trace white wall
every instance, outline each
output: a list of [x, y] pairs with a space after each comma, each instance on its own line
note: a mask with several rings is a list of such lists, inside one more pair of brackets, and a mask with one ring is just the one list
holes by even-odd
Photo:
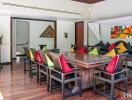
[[45, 29], [50, 25], [51, 25], [54, 30], [54, 22], [42, 21], [35, 21], [31, 20], [29, 21], [30, 23], [30, 47], [38, 49], [39, 49], [41, 48], [37, 45], [43, 44], [47, 44], [47, 49], [53, 49], [54, 47], [54, 38], [46, 38], [40, 37], [40, 36]]
[[0, 34], [3, 34], [3, 41], [1, 54], [1, 58], [2, 62], [10, 62], [10, 16], [0, 16]]
[[[68, 51], [70, 49], [71, 45], [71, 44], [75, 44], [75, 22], [71, 21], [59, 21], [58, 19], [57, 24], [57, 48], [58, 48], [62, 51]], [[69, 33], [68, 34], [68, 38], [65, 38], [64, 35], [65, 32]]]

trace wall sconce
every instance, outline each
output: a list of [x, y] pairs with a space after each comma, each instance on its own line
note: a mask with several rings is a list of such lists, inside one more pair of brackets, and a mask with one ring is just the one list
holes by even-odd
[[68, 33], [66, 31], [64, 34], [65, 39], [66, 38], [68, 38]]

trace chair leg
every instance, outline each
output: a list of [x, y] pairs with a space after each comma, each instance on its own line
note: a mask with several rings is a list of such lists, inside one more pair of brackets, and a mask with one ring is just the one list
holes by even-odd
[[26, 74], [26, 62], [24, 58], [24, 74]]
[[51, 70], [49, 70], [50, 72], [49, 71], [50, 75], [50, 80], [49, 85], [50, 83], [49, 87], [49, 90], [52, 95], [52, 81], [51, 74]]
[[80, 83], [79, 81], [80, 86], [79, 84], [80, 88], [80, 98], [82, 95], [82, 76], [80, 80], [79, 79]]
[[41, 86], [41, 72], [39, 68], [39, 83]]
[[39, 67], [41, 66], [37, 65], [37, 83], [39, 83]]
[[94, 76], [93, 81], [93, 93], [95, 96], [96, 92], [96, 78]]
[[128, 81], [128, 72], [126, 72], [124, 83], [124, 92], [127, 93], [128, 93], [128, 85], [127, 87]]
[[66, 99], [65, 98], [65, 94], [64, 96], [65, 89], [64, 91], [65, 87], [65, 85], [62, 81], [62, 100]]
[[50, 90], [49, 91], [50, 85], [50, 75], [48, 69], [47, 72], [46, 79], [47, 89], [48, 93]]
[[111, 91], [110, 100], [114, 100], [114, 82], [112, 82], [111, 85]]

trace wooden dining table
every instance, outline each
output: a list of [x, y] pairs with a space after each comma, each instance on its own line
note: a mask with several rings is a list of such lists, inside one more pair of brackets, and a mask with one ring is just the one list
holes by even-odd
[[104, 65], [108, 63], [110, 61], [111, 57], [106, 56], [102, 55], [94, 55], [84, 54], [76, 53], [64, 52], [60, 52], [60, 54], [63, 54], [66, 59], [68, 63], [70, 63], [74, 65], [78, 68], [80, 69], [80, 73], [82, 76], [82, 85], [83, 87], [81, 88], [86, 89], [92, 86], [93, 86], [93, 74], [97, 73], [94, 69], [94, 68], [99, 67], [101, 67], [104, 63]]

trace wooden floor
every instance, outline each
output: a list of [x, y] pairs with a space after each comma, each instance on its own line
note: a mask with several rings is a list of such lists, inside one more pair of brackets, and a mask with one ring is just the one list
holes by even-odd
[[[30, 79], [28, 73], [26, 74], [24, 74], [23, 69], [23, 61], [19, 61], [19, 59], [16, 59], [18, 60], [14, 62], [12, 67], [9, 65], [4, 65], [2, 70], [0, 72], [0, 94], [3, 96], [4, 100], [61, 100], [61, 95], [59, 91], [58, 92], [54, 92], [54, 94], [51, 94], [46, 91], [46, 87], [43, 83], [41, 86], [36, 83], [36, 78]], [[67, 98], [65, 99], [68, 100], [108, 100], [108, 98], [106, 97], [101, 96], [96, 94], [97, 95], [93, 95], [92, 93], [92, 89], [89, 89], [83, 92], [83, 96], [81, 97], [78, 95]], [[117, 97], [116, 95], [116, 100], [124, 100], [123, 93], [117, 91], [118, 93]], [[129, 93], [132, 94], [132, 85], [130, 84], [128, 85], [129, 89]], [[127, 98], [127, 100], [132, 100], [132, 98]]]

